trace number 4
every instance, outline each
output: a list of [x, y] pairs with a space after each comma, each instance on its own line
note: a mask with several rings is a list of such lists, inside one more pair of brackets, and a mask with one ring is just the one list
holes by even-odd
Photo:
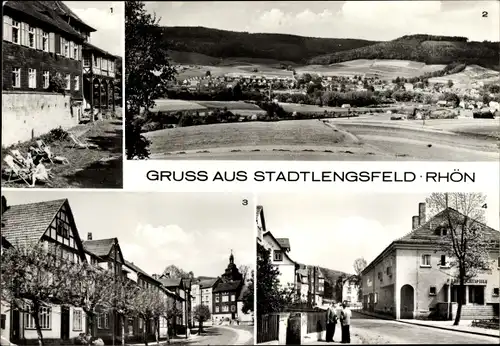
[[483, 11], [482, 13], [482, 17], [485, 17], [483, 18], [488, 17], [488, 12], [487, 11]]

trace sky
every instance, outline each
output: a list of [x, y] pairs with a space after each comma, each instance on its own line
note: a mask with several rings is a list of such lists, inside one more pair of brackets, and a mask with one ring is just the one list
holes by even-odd
[[[425, 201], [429, 194], [382, 194], [378, 193], [320, 194], [306, 194], [261, 194], [257, 201], [264, 209], [266, 227], [276, 238], [289, 238], [291, 247], [290, 256], [294, 261], [304, 264], [321, 266], [331, 269], [350, 273], [354, 273], [353, 264], [356, 258], [363, 257], [369, 263], [385, 249], [392, 241], [409, 233], [412, 229], [412, 216], [418, 215], [418, 204]], [[497, 192], [487, 195], [486, 223], [494, 229], [499, 230], [499, 197]]]
[[125, 259], [137, 265], [149, 274], [161, 273], [169, 265], [173, 264], [187, 272], [192, 271], [195, 276], [221, 276], [227, 266], [232, 248], [236, 266], [245, 265], [255, 268], [255, 209], [251, 205], [243, 206], [242, 199], [249, 198], [239, 194], [215, 193], [133, 193], [117, 191], [39, 191], [2, 191], [10, 205], [68, 198], [82, 240], [87, 240], [87, 233], [92, 232], [93, 240], [117, 237]]
[[[63, 1], [71, 10], [87, 24], [97, 30], [90, 35], [90, 43], [115, 55], [123, 56], [124, 48], [124, 21], [125, 11], [124, 2], [116, 1], [117, 2], [105, 1]], [[112, 14], [110, 9], [113, 9]]]
[[[379, 41], [390, 40], [409, 34], [428, 34], [458, 36], [464, 36], [474, 41], [499, 41], [500, 1], [451, 1], [444, 1], [268, 1], [239, 1], [147, 2], [146, 7], [149, 12], [154, 12], [160, 20], [160, 24], [166, 26], [201, 26], [226, 30], [268, 33], [281, 33], [317, 37], [344, 38], [355, 38]], [[483, 11], [489, 12], [487, 17], [482, 16]]]

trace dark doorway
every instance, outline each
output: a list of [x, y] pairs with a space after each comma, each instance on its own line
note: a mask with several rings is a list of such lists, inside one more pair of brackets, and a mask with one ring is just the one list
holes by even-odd
[[401, 295], [400, 318], [403, 319], [413, 319], [414, 317], [414, 290], [412, 286], [410, 285], [404, 285], [401, 289]]
[[61, 339], [64, 340], [68, 340], [70, 336], [70, 312], [69, 307], [63, 307], [65, 306], [61, 307]]
[[11, 336], [11, 340], [16, 341], [20, 339], [20, 313], [17, 309], [13, 309], [11, 315], [12, 320], [11, 321], [12, 325]]
[[301, 343], [301, 315], [299, 314], [293, 314], [289, 316], [287, 329], [286, 338], [286, 344], [289, 345], [300, 345]]

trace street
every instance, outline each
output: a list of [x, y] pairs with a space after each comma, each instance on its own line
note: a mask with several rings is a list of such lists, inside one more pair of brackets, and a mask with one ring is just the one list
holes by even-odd
[[194, 337], [193, 340], [187, 341], [181, 341], [169, 344], [172, 345], [253, 345], [253, 326], [244, 327], [242, 326], [235, 327], [229, 326], [218, 326], [214, 327], [204, 327], [204, 334], [200, 337]]
[[[351, 343], [356, 344], [436, 344], [499, 344], [499, 338], [482, 336], [427, 327], [400, 323], [396, 321], [384, 320], [364, 315], [353, 311], [351, 330]], [[334, 338], [334, 342], [340, 342], [341, 334], [339, 325], [337, 325]], [[311, 342], [307, 344], [329, 344], [323, 341], [318, 342]]]

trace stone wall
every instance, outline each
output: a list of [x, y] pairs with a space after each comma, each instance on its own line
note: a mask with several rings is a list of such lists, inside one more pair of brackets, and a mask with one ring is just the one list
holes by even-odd
[[2, 145], [6, 147], [19, 142], [23, 142], [39, 136], [51, 130], [60, 126], [64, 129], [67, 129], [78, 124], [78, 117], [72, 109], [69, 95], [64, 96], [60, 94], [46, 93], [20, 92], [10, 92], [4, 91], [2, 97]]

